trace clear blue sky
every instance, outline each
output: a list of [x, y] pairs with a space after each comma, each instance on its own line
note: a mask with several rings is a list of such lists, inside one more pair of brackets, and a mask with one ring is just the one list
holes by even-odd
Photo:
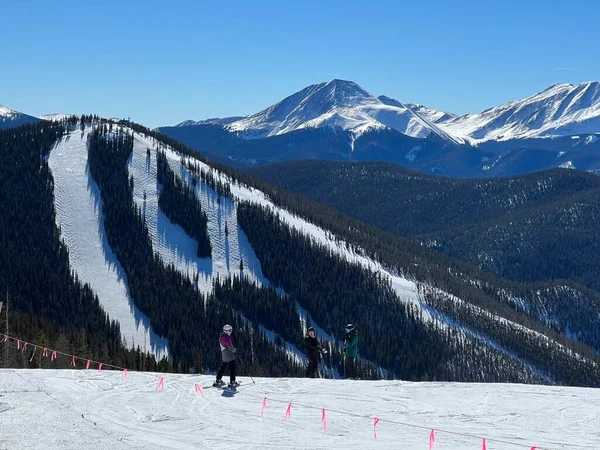
[[33, 115], [57, 112], [94, 113], [109, 117], [129, 117], [148, 126], [170, 125], [188, 119], [251, 114], [310, 84], [337, 78], [353, 80], [375, 95], [385, 94], [403, 102], [413, 102], [456, 113], [476, 112], [506, 101], [525, 97], [558, 82], [580, 82], [600, 79], [600, 1], [573, 0], [562, 2], [557, 0], [363, 1], [312, 0], [294, 1], [132, 1], [8, 0], [0, 9], [0, 104]]

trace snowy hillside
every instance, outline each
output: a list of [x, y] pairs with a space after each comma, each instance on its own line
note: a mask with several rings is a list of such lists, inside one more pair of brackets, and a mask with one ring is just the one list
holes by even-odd
[[228, 129], [247, 139], [261, 138], [288, 133], [295, 130], [314, 127], [337, 127], [347, 130], [366, 130], [388, 127], [414, 137], [426, 137], [433, 133], [447, 139], [446, 133], [401, 104], [387, 104], [351, 81], [333, 79], [327, 82], [309, 86], [284, 99], [280, 102], [258, 113], [233, 122], [227, 125]]
[[[52, 449], [73, 450], [85, 448], [140, 449], [151, 450], [204, 448], [219, 449], [303, 449], [362, 448], [420, 450], [429, 448], [431, 430], [435, 429], [432, 450], [481, 449], [483, 437], [489, 450], [536, 449], [559, 450], [600, 449], [600, 426], [596, 406], [600, 401], [600, 391], [591, 389], [499, 384], [424, 383], [255, 378], [255, 384], [248, 378], [241, 378], [242, 386], [235, 391], [208, 389], [214, 377], [130, 372], [125, 379], [120, 372], [72, 370], [0, 370], [0, 449]], [[164, 389], [155, 390], [160, 376], [164, 376]], [[193, 388], [196, 383], [204, 387], [204, 397]], [[289, 417], [285, 417], [290, 402]]]
[[38, 118], [21, 113], [0, 105], [0, 129], [18, 126], [27, 123], [37, 122], [39, 120]]
[[487, 110], [480, 113], [467, 115], [448, 120], [437, 124], [453, 136], [470, 138], [476, 141], [517, 139], [524, 138], [563, 136], [582, 134], [590, 134], [600, 131], [600, 82], [589, 82], [574, 85], [570, 84], [560, 84], [554, 85], [543, 91], [522, 100], [513, 101]]

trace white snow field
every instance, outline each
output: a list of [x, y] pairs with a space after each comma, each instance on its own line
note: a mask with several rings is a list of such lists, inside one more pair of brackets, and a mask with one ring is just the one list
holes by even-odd
[[[599, 390], [578, 388], [501, 384], [416, 383], [394, 381], [349, 381], [314, 379], [255, 379], [255, 385], [245, 376], [236, 392], [207, 388], [214, 379], [209, 376], [131, 373], [123, 380], [121, 372], [72, 370], [7, 370], [0, 370], [0, 449], [72, 450], [109, 448], [114, 449], [340, 449], [351, 448], [420, 450], [429, 449], [430, 429], [435, 429], [434, 450], [482, 449], [482, 438], [486, 438], [488, 450], [545, 449], [600, 449]], [[205, 399], [193, 389], [196, 382], [204, 387]], [[160, 375], [164, 375], [164, 390], [155, 391]], [[322, 425], [322, 407], [326, 410], [327, 432]], [[377, 441], [373, 436], [373, 417], [381, 419], [376, 425]], [[260, 417], [264, 397], [267, 397], [264, 417]], [[293, 402], [288, 420], [285, 415], [289, 402]]]
[[70, 265], [82, 282], [88, 283], [99, 298], [100, 303], [111, 319], [119, 322], [123, 338], [129, 346], [139, 346], [142, 350], [151, 352], [160, 357], [168, 354], [168, 342], [153, 332], [148, 318], [137, 309], [130, 295], [125, 272], [109, 246], [105, 232], [100, 192], [87, 167], [87, 131], [76, 130], [71, 132], [60, 141], [51, 152], [48, 162], [54, 179], [54, 199], [56, 214], [56, 223], [61, 231], [61, 236], [68, 250]]

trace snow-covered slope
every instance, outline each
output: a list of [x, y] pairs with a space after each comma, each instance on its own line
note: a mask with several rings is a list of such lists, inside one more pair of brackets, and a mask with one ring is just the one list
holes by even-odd
[[138, 310], [130, 295], [126, 275], [124, 271], [109, 245], [105, 231], [100, 192], [87, 167], [87, 130], [83, 132], [77, 130], [71, 132], [59, 142], [51, 152], [48, 163], [53, 175], [56, 222], [68, 251], [70, 265], [82, 282], [88, 283], [99, 298], [100, 303], [111, 319], [119, 322], [122, 335], [127, 344], [152, 352], [160, 357], [168, 352], [167, 341], [153, 332], [148, 318]]
[[[154, 140], [136, 133], [134, 137], [134, 148], [129, 164], [129, 173], [134, 179], [134, 200], [142, 211], [152, 239], [153, 248], [161, 257], [166, 264], [173, 264], [181, 273], [186, 274], [192, 279], [198, 273], [198, 286], [201, 291], [207, 293], [212, 290], [213, 279], [217, 276], [221, 279], [233, 275], [239, 275], [239, 262], [243, 259], [244, 267], [244, 275], [251, 280], [263, 285], [269, 285], [269, 281], [263, 276], [259, 262], [246, 237], [237, 222], [237, 209], [235, 204], [227, 198], [220, 198], [216, 192], [204, 183], [199, 183], [194, 188], [191, 183], [192, 175], [181, 163], [181, 158], [169, 148], [165, 150], [171, 169], [194, 190], [208, 219], [208, 233], [212, 248], [212, 258], [201, 259], [196, 256], [197, 243], [178, 225], [172, 223], [158, 207], [158, 198], [161, 187], [157, 183], [156, 153], [158, 146]], [[150, 149], [151, 157], [147, 157], [147, 149]], [[228, 235], [225, 234], [225, 226], [228, 230]]]
[[[404, 105], [404, 106], [428, 121], [435, 124], [442, 123], [446, 122], [453, 119], [457, 117], [455, 114], [443, 111], [437, 110], [418, 104], [412, 104], [408, 103]], [[381, 99], [384, 96], [380, 96]]]
[[226, 128], [246, 139], [261, 138], [288, 133], [295, 130], [314, 127], [333, 127], [348, 130], [362, 129], [362, 130], [388, 127], [414, 137], [426, 137], [433, 133], [447, 139], [446, 133], [401, 104], [388, 104], [369, 93], [354, 82], [334, 79], [327, 82], [309, 86], [260, 112], [229, 124]]
[[0, 129], [2, 129], [21, 125], [27, 123], [31, 123], [39, 121], [38, 118], [21, 113], [0, 105]]
[[554, 85], [543, 91], [522, 100], [514, 101], [489, 109], [478, 114], [472, 114], [455, 118], [438, 124], [443, 129], [457, 137], [470, 138], [475, 141], [500, 140], [523, 138], [563, 136], [582, 134], [590, 134], [600, 131], [600, 82], [589, 82], [578, 84], [560, 84]]
[[[131, 373], [123, 380], [120, 372], [72, 370], [0, 370], [0, 448], [42, 450], [54, 449], [73, 450], [85, 448], [138, 449], [152, 450], [205, 448], [210, 449], [324, 449], [345, 448], [421, 450], [429, 447], [430, 430], [435, 429], [434, 450], [481, 449], [484, 437], [489, 450], [528, 448], [555, 450], [600, 449], [600, 424], [597, 407], [600, 402], [600, 391], [592, 389], [503, 384], [425, 383], [255, 378], [256, 384], [242, 376], [242, 386], [235, 392], [206, 388], [204, 398], [193, 390], [195, 382], [205, 387], [212, 383], [214, 377], [169, 374]], [[164, 390], [154, 391], [160, 375], [164, 376]], [[285, 412], [291, 401], [290, 417], [285, 421]], [[375, 428], [375, 440], [373, 422], [374, 416], [380, 419]], [[261, 418], [261, 407], [266, 396], [266, 407]], [[324, 408], [327, 430], [322, 426]]]

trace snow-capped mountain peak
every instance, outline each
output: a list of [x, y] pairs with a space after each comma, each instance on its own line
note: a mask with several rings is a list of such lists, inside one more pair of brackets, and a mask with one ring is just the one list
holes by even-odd
[[369, 129], [388, 127], [415, 137], [426, 137], [432, 133], [447, 139], [446, 133], [391, 98], [388, 102], [374, 96], [352, 81], [333, 79], [329, 81], [309, 86], [260, 112], [227, 125], [228, 129], [246, 139], [261, 138], [278, 135], [305, 128], [330, 127], [353, 131], [354, 136]]

